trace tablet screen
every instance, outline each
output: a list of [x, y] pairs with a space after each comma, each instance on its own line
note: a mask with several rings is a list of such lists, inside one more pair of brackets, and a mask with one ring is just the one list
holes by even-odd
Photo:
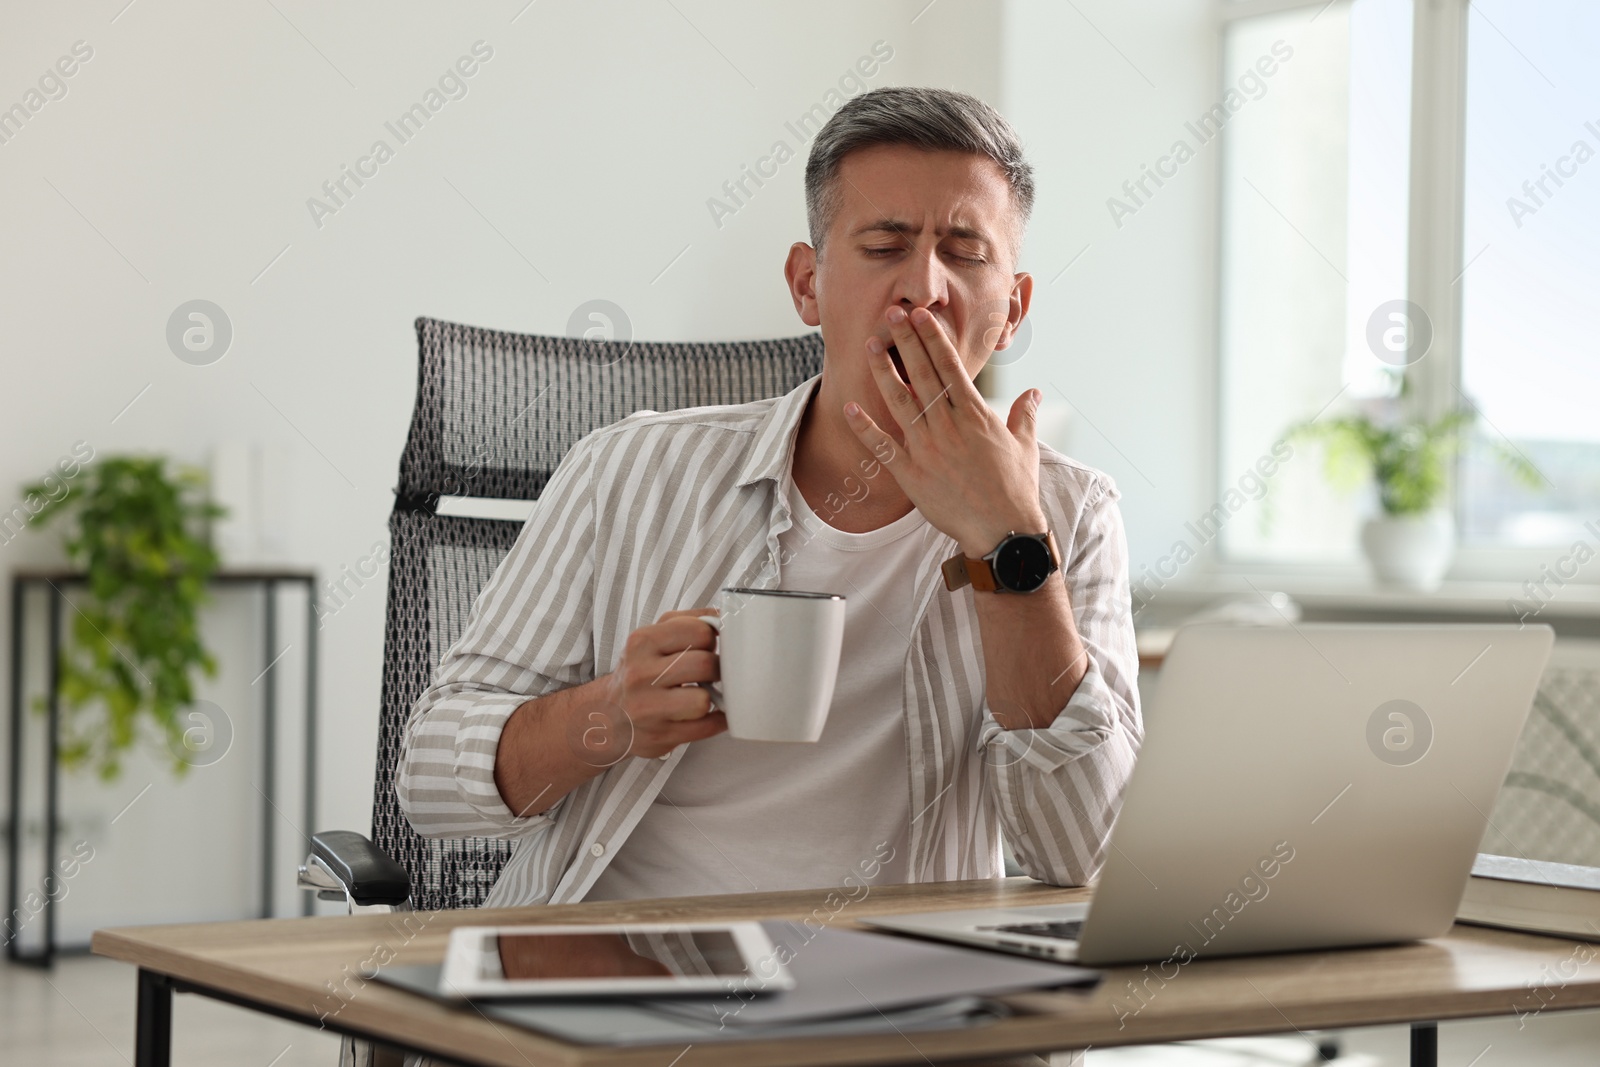
[[553, 933], [521, 932], [495, 935], [496, 952], [484, 954], [486, 971], [498, 960], [500, 974], [486, 973], [481, 977], [520, 980], [609, 979], [663, 977], [738, 978], [750, 973], [732, 933], [724, 929], [615, 933]]

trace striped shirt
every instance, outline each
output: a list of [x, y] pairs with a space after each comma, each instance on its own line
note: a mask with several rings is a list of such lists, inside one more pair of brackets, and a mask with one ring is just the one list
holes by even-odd
[[[557, 468], [508, 556], [479, 596], [462, 636], [446, 654], [407, 723], [396, 784], [400, 806], [421, 836], [510, 838], [515, 850], [484, 904], [495, 907], [580, 901], [672, 775], [687, 746], [662, 759], [625, 758], [536, 816], [517, 817], [505, 806], [493, 778], [496, 749], [506, 720], [525, 701], [592, 680], [616, 668], [628, 635], [668, 611], [710, 605], [723, 586], [778, 588], [780, 576], [779, 536], [793, 524], [783, 485], [791, 468], [797, 430], [819, 377], [781, 397], [747, 404], [635, 413], [580, 440]], [[1088, 656], [1087, 673], [1050, 727], [1010, 731], [997, 724], [986, 702], [984, 665], [973, 589], [945, 590], [939, 564], [959, 550], [952, 537], [930, 537], [912, 591], [915, 624], [901, 686], [909, 761], [908, 877], [913, 881], [992, 878], [1003, 874], [1002, 834], [1027, 874], [1056, 885], [1084, 885], [1101, 866], [1111, 825], [1143, 735], [1124, 533], [1111, 479], [1040, 445], [1041, 503], [1059, 542], [1075, 623]], [[1061, 658], [1041, 648], [1041, 660]]]

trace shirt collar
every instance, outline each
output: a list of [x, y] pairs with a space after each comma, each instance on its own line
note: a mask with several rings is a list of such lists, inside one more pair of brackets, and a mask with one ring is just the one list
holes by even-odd
[[740, 473], [737, 485], [742, 487], [764, 479], [779, 481], [790, 468], [799, 424], [821, 378], [820, 373], [806, 380], [790, 392], [777, 399], [762, 417]]

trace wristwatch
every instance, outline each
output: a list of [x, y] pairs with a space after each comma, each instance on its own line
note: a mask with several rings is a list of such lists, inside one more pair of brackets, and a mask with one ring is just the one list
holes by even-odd
[[1020, 534], [1012, 530], [992, 552], [977, 560], [958, 554], [941, 565], [947, 590], [953, 591], [970, 584], [976, 592], [1030, 593], [1042, 588], [1049, 577], [1060, 569], [1060, 554], [1053, 531], [1037, 534]]

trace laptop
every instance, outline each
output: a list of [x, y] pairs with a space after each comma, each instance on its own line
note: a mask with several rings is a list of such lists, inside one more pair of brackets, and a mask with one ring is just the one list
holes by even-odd
[[1390, 943], [1440, 936], [1450, 927], [1554, 640], [1549, 626], [1300, 624], [1288, 627], [1191, 626], [1178, 632], [1146, 711], [1146, 736], [1110, 836], [1105, 860], [1089, 903], [896, 915], [860, 919], [875, 928], [1096, 966], [1151, 961], [1181, 965], [1193, 958]]

